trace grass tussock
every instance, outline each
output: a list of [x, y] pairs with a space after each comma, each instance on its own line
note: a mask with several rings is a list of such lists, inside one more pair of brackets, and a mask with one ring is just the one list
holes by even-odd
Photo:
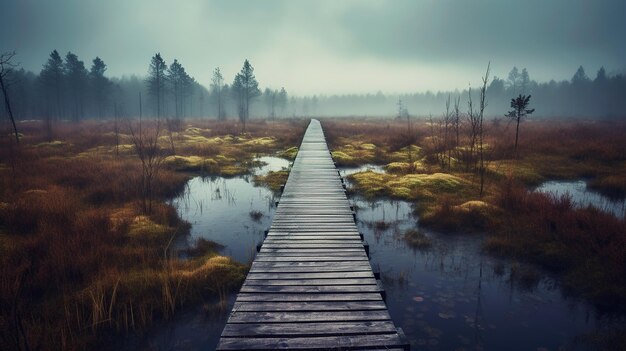
[[280, 170], [282, 171], [269, 171], [266, 175], [256, 176], [253, 179], [255, 186], [265, 186], [275, 192], [279, 192], [281, 188], [286, 182], [289, 175], [289, 171]]

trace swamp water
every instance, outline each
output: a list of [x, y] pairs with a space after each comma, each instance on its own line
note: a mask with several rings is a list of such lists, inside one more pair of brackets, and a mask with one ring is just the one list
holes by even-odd
[[536, 191], [553, 194], [555, 196], [562, 196], [568, 194], [576, 205], [580, 207], [585, 207], [590, 205], [606, 212], [614, 214], [617, 218], [624, 218], [626, 215], [626, 199], [617, 200], [609, 198], [595, 191], [588, 189], [586, 182], [583, 180], [575, 181], [546, 181], [534, 190]]
[[[404, 233], [419, 226], [412, 205], [406, 201], [380, 200], [370, 201], [358, 196], [351, 196], [350, 200], [357, 212], [358, 227], [370, 245], [371, 264], [380, 271], [387, 297], [386, 302], [395, 324], [403, 329], [414, 350], [586, 350], [591, 347], [577, 340], [579, 336], [603, 328], [611, 322], [595, 315], [594, 308], [582, 301], [563, 295], [557, 281], [547, 273], [535, 267], [490, 257], [481, 252], [482, 237], [478, 235], [454, 235], [423, 231], [433, 242], [429, 249], [414, 249], [403, 240]], [[269, 227], [274, 210], [274, 198], [270, 191], [253, 185], [250, 177], [202, 179], [198, 177], [189, 181], [187, 192], [172, 202], [178, 206], [181, 217], [192, 223], [191, 236], [177, 243], [181, 249], [201, 236], [226, 246], [221, 252], [245, 263], [252, 258], [257, 243], [261, 242], [264, 230]], [[220, 308], [212, 307], [183, 312], [174, 319], [154, 328], [145, 335], [129, 341], [124, 349], [157, 350], [211, 350], [216, 346], [235, 298], [232, 293], [227, 306]], [[288, 166], [289, 162], [276, 158], [264, 158], [268, 165], [257, 170], [257, 175]], [[370, 165], [358, 168], [344, 168], [339, 171], [344, 176], [369, 169], [381, 173], [382, 167]], [[257, 220], [250, 216], [250, 211], [259, 211], [264, 214]]]
[[[189, 180], [183, 193], [170, 201], [177, 209], [180, 217], [192, 225], [189, 235], [177, 239], [175, 247], [182, 250], [192, 246], [197, 239], [202, 238], [213, 241], [223, 246], [219, 251], [223, 254], [243, 263], [251, 262], [256, 251], [256, 245], [263, 240], [265, 230], [270, 226], [275, 210], [275, 195], [265, 187], [255, 187], [251, 175], [230, 178], [197, 176]], [[234, 303], [236, 292], [228, 296], [227, 304], [222, 305], [217, 301], [198, 308], [180, 311], [173, 319], [153, 327], [143, 335], [133, 335], [123, 342], [121, 346], [115, 345], [114, 349], [134, 350], [214, 350], [227, 320], [228, 314]], [[268, 156], [257, 158], [264, 165], [253, 169], [253, 175], [264, 175], [271, 171], [278, 171], [290, 166], [290, 161], [280, 158]]]
[[[387, 295], [386, 302], [396, 326], [402, 327], [414, 350], [586, 350], [592, 347], [580, 341], [580, 336], [607, 327], [612, 321], [596, 315], [593, 307], [578, 299], [564, 296], [557, 280], [540, 268], [496, 258], [483, 254], [481, 248], [483, 237], [477, 234], [461, 235], [445, 234], [419, 229], [432, 240], [432, 247], [422, 250], [413, 248], [404, 241], [404, 233], [419, 226], [411, 204], [407, 202], [381, 199], [370, 201], [358, 196], [351, 196], [350, 200], [357, 212], [358, 227], [370, 245], [371, 264], [380, 271]], [[382, 171], [377, 165], [340, 170], [343, 176], [366, 170]], [[554, 190], [553, 185], [547, 184], [540, 190]], [[574, 195], [574, 201], [584, 199]]]

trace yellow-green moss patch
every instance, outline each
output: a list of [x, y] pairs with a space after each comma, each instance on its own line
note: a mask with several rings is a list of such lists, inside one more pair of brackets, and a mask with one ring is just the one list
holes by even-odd
[[256, 186], [266, 186], [270, 189], [275, 192], [279, 191], [281, 186], [285, 184], [289, 175], [289, 171], [269, 171], [266, 175], [262, 176], [255, 176], [253, 180]]
[[141, 215], [134, 218], [130, 226], [128, 234], [131, 238], [141, 240], [156, 241], [167, 240], [174, 233], [175, 229], [167, 226], [156, 223], [146, 216]]
[[168, 156], [163, 161], [166, 166], [171, 169], [178, 171], [214, 171], [219, 168], [218, 164], [215, 160], [208, 158], [204, 158], [197, 156]]
[[236, 165], [225, 165], [220, 168], [219, 173], [221, 175], [227, 177], [231, 177], [239, 175], [243, 175], [248, 173], [248, 169], [244, 167]]
[[288, 159], [293, 160], [296, 158], [299, 148], [298, 150], [298, 147], [292, 147], [278, 153], [278, 156], [281, 157]]

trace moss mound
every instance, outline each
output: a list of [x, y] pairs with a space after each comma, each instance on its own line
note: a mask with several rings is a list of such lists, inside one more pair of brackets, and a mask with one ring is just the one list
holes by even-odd
[[180, 171], [204, 171], [211, 172], [217, 170], [219, 166], [217, 161], [210, 158], [205, 158], [197, 156], [168, 156], [163, 160], [165, 166], [173, 170]]
[[296, 157], [299, 149], [297, 148], [299, 147], [292, 147], [280, 152], [278, 155], [280, 157], [285, 158], [290, 160], [294, 160]]
[[276, 192], [280, 191], [280, 187], [285, 184], [287, 180], [289, 175], [289, 171], [269, 171], [266, 175], [262, 176], [255, 176], [253, 180], [256, 187], [257, 186], [266, 186], [273, 191]]

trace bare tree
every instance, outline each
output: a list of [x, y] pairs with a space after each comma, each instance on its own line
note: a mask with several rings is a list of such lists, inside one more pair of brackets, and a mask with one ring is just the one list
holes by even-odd
[[443, 144], [445, 148], [443, 152], [447, 152], [447, 161], [448, 169], [452, 168], [451, 167], [451, 151], [452, 149], [450, 139], [450, 131], [451, 127], [454, 123], [453, 116], [450, 109], [451, 98], [449, 94], [446, 103], [446, 110], [443, 121], [444, 133]]
[[161, 123], [160, 118], [156, 119], [153, 125], [145, 127], [142, 122], [142, 102], [140, 93], [139, 98], [140, 113], [138, 124], [134, 127], [132, 123], [128, 124], [132, 142], [134, 143], [135, 152], [141, 163], [142, 170], [141, 174], [140, 185], [142, 205], [142, 209], [145, 214], [152, 214], [152, 206], [158, 175], [162, 165], [163, 157], [163, 153], [158, 143], [158, 141], [161, 131]]
[[470, 151], [465, 153], [466, 171], [469, 171], [472, 166], [475, 170], [476, 164], [476, 159], [475, 154], [478, 135], [479, 124], [479, 120], [478, 115], [474, 108], [472, 96], [472, 91], [471, 86], [468, 90], [468, 112], [466, 116], [468, 124], [469, 150]]
[[478, 140], [479, 144], [478, 147], [480, 163], [479, 164], [480, 186], [480, 191], [479, 196], [482, 197], [484, 190], [484, 179], [486, 168], [485, 168], [484, 145], [484, 111], [487, 105], [486, 98], [486, 92], [487, 86], [489, 79], [490, 67], [490, 63], [489, 61], [486, 71], [485, 75], [482, 79], [483, 84], [480, 90], [480, 102], [478, 114], [479, 125], [478, 132]]
[[12, 124], [15, 137], [17, 145], [19, 143], [19, 134], [11, 106], [9, 94], [8, 89], [9, 82], [7, 80], [8, 76], [16, 65], [12, 61], [15, 55], [15, 52], [8, 52], [0, 54], [0, 87], [2, 91], [4, 98], [5, 107], [10, 120]]
[[[460, 100], [461, 96], [460, 95], [455, 99], [454, 106], [453, 126], [455, 134], [454, 148], [456, 149], [459, 147], [460, 143], [460, 129], [461, 119], [460, 104]], [[461, 159], [460, 158], [458, 154], [458, 149], [457, 151], [457, 159]]]
[[519, 129], [520, 123], [524, 117], [533, 113], [536, 109], [528, 109], [529, 102], [532, 95], [525, 96], [521, 94], [516, 98], [511, 99], [510, 107], [514, 109], [510, 111], [506, 116], [512, 119], [516, 122], [516, 131], [515, 138], [514, 151], [517, 158], [518, 156], [518, 143]]

